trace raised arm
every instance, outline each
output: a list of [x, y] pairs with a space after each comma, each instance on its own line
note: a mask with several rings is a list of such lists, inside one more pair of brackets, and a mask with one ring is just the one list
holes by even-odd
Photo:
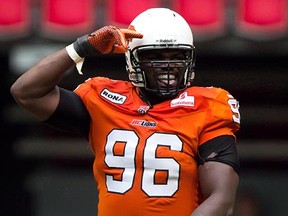
[[42, 59], [26, 72], [16, 80], [16, 81], [11, 87], [11, 93], [17, 103], [36, 116], [40, 120], [46, 120], [55, 110], [58, 104], [59, 100], [59, 90], [57, 85], [62, 78], [65, 72], [74, 65], [74, 63], [67, 53], [65, 49], [62, 49]]
[[74, 43], [61, 50], [49, 55], [41, 60], [37, 63], [25, 73], [17, 79], [15, 83], [11, 87], [11, 93], [17, 103], [24, 108], [36, 116], [40, 120], [46, 120], [55, 110], [59, 102], [60, 93], [57, 85], [60, 81], [65, 73], [69, 69], [85, 57], [97, 54], [120, 53], [126, 52], [128, 40], [135, 38], [141, 38], [143, 35], [132, 30], [126, 29], [122, 29], [112, 26], [106, 26], [97, 30], [91, 34], [78, 38]]

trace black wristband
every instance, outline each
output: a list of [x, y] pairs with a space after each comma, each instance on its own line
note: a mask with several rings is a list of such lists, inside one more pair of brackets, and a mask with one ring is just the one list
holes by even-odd
[[94, 55], [99, 53], [96, 49], [91, 46], [88, 41], [88, 36], [90, 35], [86, 35], [77, 39], [73, 44], [73, 46], [78, 55], [83, 58], [87, 56], [89, 56]]

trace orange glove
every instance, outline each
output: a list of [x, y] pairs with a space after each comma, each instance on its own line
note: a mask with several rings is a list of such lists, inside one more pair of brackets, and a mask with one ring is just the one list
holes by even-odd
[[114, 26], [105, 26], [88, 35], [79, 38], [72, 44], [76, 52], [80, 57], [84, 57], [93, 55], [101, 53], [103, 54], [114, 53], [124, 53], [127, 49], [128, 45], [128, 41], [130, 41], [134, 38], [142, 38], [143, 34], [139, 33], [134, 30], [130, 29], [121, 29]]

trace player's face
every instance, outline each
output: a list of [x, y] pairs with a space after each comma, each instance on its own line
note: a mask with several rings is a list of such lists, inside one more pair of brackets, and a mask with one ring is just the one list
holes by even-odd
[[172, 49], [164, 49], [155, 50], [145, 50], [139, 53], [140, 67], [145, 73], [146, 87], [149, 89], [159, 89], [165, 92], [166, 88], [167, 92], [177, 88], [183, 81], [184, 77], [184, 73], [186, 69], [184, 61], [185, 59], [185, 54], [182, 50]]

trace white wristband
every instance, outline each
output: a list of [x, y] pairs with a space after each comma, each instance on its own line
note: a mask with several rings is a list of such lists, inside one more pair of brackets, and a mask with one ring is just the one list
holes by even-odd
[[66, 50], [71, 59], [77, 64], [77, 63], [83, 59], [83, 58], [78, 55], [74, 48], [73, 43], [71, 44], [67, 46], [66, 45]]
[[76, 63], [76, 67], [78, 71], [78, 73], [82, 75], [83, 74], [81, 70], [82, 68], [82, 64], [83, 66], [84, 60], [85, 58], [80, 57], [75, 50], [73, 44], [69, 44], [71, 45], [66, 46], [66, 50], [70, 58]]

